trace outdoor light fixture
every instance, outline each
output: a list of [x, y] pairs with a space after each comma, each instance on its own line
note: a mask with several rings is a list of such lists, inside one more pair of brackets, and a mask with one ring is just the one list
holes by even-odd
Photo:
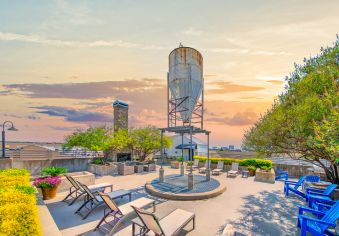
[[14, 127], [14, 125], [12, 121], [5, 121], [2, 126], [2, 158], [3, 158], [7, 157], [4, 155], [6, 154], [5, 151], [6, 148], [5, 143], [5, 128], [6, 124], [10, 124], [11, 126], [6, 130], [13, 131], [18, 131], [18, 129]]

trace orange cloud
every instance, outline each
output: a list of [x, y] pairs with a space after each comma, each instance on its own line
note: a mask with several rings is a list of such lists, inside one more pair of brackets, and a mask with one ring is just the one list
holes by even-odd
[[279, 80], [267, 80], [269, 81], [265, 81], [273, 84], [275, 84], [280, 85], [284, 83], [283, 81]]
[[265, 89], [264, 87], [259, 87], [255, 86], [245, 85], [234, 84], [230, 82], [220, 81], [213, 83], [215, 84], [220, 88], [214, 89], [209, 89], [205, 92], [208, 94], [218, 94], [233, 93], [251, 91], [257, 91]]

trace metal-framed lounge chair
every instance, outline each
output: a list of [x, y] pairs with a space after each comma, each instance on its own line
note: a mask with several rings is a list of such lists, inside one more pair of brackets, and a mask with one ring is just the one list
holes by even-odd
[[[150, 206], [151, 204], [153, 208], [153, 212], [155, 212], [155, 200], [143, 197], [127, 203], [123, 205], [119, 206], [117, 206], [115, 202], [111, 199], [109, 195], [105, 193], [97, 192], [105, 203], [107, 207], [104, 211], [104, 215], [97, 225], [94, 229], [94, 231], [98, 229], [103, 222], [107, 223], [113, 227], [125, 216], [127, 216], [134, 212], [133, 208], [130, 206], [134, 206], [140, 208], [144, 208]], [[109, 223], [106, 219], [106, 218], [110, 216], [114, 217], [113, 218], [113, 225]], [[107, 212], [105, 211], [108, 210]]]
[[[75, 212], [75, 214], [80, 214], [82, 209], [85, 207], [86, 208], [89, 210], [83, 217], [82, 220], [86, 219], [93, 210], [104, 203], [103, 199], [95, 193], [91, 192], [87, 186], [83, 184], [81, 184], [81, 186], [85, 191], [86, 192], [86, 196], [84, 202]], [[118, 189], [120, 190], [117, 190], [107, 193], [110, 198], [112, 199], [123, 198], [123, 197], [128, 195], [129, 197], [129, 201], [131, 201], [131, 191], [122, 189]], [[86, 206], [89, 205], [89, 207]]]
[[195, 214], [181, 209], [176, 209], [161, 219], [158, 219], [154, 214], [133, 206], [132, 206], [139, 218], [142, 222], [145, 228], [144, 232], [152, 231], [156, 236], [167, 236], [178, 235], [184, 228], [186, 226], [192, 221], [193, 223], [193, 227], [191, 231], [195, 229]]
[[[73, 177], [69, 175], [65, 175], [65, 176], [72, 186], [70, 187], [68, 195], [62, 200], [62, 201], [66, 202], [71, 199], [72, 199], [68, 204], [68, 205], [72, 205], [78, 198], [87, 193], [85, 191], [81, 186]], [[101, 184], [97, 184], [88, 186], [88, 187], [92, 192], [99, 191], [103, 191], [107, 188], [110, 187], [110, 191], [113, 191], [113, 184], [109, 183], [99, 183]]]
[[[306, 236], [307, 232], [309, 232], [313, 235], [325, 235], [332, 234], [327, 230], [331, 227], [336, 227], [336, 221], [338, 220], [339, 216], [339, 201], [337, 201], [330, 209], [325, 212], [318, 211], [310, 208], [307, 208], [299, 206], [298, 222], [297, 226], [301, 228], [301, 236]], [[311, 217], [303, 214], [304, 212], [308, 212], [312, 213], [318, 217], [316, 218]]]
[[[194, 170], [199, 168], [199, 161], [200, 160], [196, 159], [193, 161], [192, 168]], [[189, 168], [191, 168], [188, 164], [186, 169], [189, 170], [191, 169]]]
[[299, 196], [303, 198], [307, 197], [306, 196], [304, 192], [297, 190], [303, 185], [304, 179], [305, 181], [306, 176], [301, 176], [297, 182], [293, 181], [285, 181], [284, 188], [284, 189], [285, 196], [288, 196], [290, 191]]
[[307, 188], [306, 191], [306, 201], [308, 201], [309, 205], [309, 207], [311, 207], [314, 200], [315, 199], [319, 200], [323, 200], [327, 201], [328, 200], [332, 200], [330, 197], [331, 193], [337, 188], [337, 185], [335, 184], [331, 184], [324, 190], [317, 189], [313, 188]]
[[289, 176], [288, 171], [283, 171], [279, 169], [276, 167], [274, 167], [274, 171], [275, 169], [276, 175], [275, 180], [288, 180]]
[[231, 170], [227, 171], [227, 178], [230, 174], [230, 176], [236, 177], [239, 171], [239, 163], [235, 162], [233, 162], [231, 168]]
[[211, 161], [209, 160], [208, 162], [206, 159], [205, 166], [198, 169], [199, 173], [205, 173], [207, 168], [210, 167]]
[[212, 170], [212, 174], [218, 174], [218, 175], [223, 172], [224, 166], [224, 161], [218, 161], [217, 166], [216, 168]]

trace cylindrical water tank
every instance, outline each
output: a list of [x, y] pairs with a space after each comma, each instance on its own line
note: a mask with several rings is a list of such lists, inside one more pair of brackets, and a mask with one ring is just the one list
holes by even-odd
[[169, 84], [170, 90], [173, 96], [177, 103], [177, 111], [179, 111], [182, 119], [184, 123], [189, 123], [191, 119], [193, 111], [199, 98], [201, 95], [203, 87], [203, 58], [200, 52], [193, 48], [180, 46], [172, 51], [169, 55]]

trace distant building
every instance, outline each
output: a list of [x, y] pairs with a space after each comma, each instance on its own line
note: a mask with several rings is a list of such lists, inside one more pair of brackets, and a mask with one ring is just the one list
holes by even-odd
[[225, 151], [229, 150], [229, 148], [225, 146], [223, 147], [221, 147], [220, 150]]
[[233, 151], [234, 149], [235, 151], [235, 146], [233, 145], [229, 145], [229, 150]]
[[[190, 150], [190, 143], [189, 145], [190, 140], [189, 135], [184, 135], [183, 140], [184, 145], [182, 146], [182, 138], [180, 133], [176, 135], [169, 137], [172, 139], [173, 143], [172, 147], [168, 149], [166, 149], [165, 153], [166, 153], [168, 157], [174, 157], [172, 158], [181, 157], [182, 155], [182, 150], [181, 148], [183, 147], [183, 156], [185, 160], [189, 160]], [[201, 140], [195, 137], [192, 137], [192, 148], [194, 151], [194, 155], [201, 156], [206, 156], [207, 154], [207, 144]]]
[[120, 100], [117, 100], [113, 102], [114, 115], [113, 113], [114, 118], [113, 119], [114, 131], [116, 131], [120, 129], [128, 129], [128, 109], [129, 107], [127, 103]]
[[215, 151], [221, 150], [220, 149], [220, 147], [214, 146], [215, 147], [211, 147], [208, 149]]

